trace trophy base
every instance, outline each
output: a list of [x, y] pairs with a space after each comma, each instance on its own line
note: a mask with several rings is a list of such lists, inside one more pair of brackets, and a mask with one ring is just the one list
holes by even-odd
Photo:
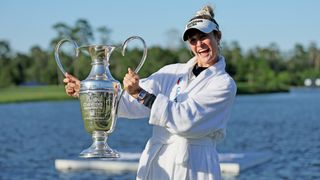
[[89, 148], [84, 150], [80, 153], [80, 157], [85, 158], [119, 158], [120, 156], [120, 154], [116, 151], [110, 148], [107, 143], [107, 133], [103, 131], [93, 131], [92, 135], [93, 143]]
[[119, 158], [120, 156], [120, 155], [117, 151], [111, 150], [93, 150], [90, 148], [84, 150], [80, 153], [79, 157], [84, 158], [106, 158], [110, 159]]

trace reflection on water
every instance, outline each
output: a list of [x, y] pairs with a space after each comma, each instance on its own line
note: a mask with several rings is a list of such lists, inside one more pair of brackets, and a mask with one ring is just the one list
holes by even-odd
[[[242, 96], [237, 97], [231, 118], [229, 122], [226, 139], [218, 145], [218, 151], [223, 152], [235, 152], [272, 151], [274, 155], [273, 159], [267, 163], [241, 173], [236, 179], [315, 179], [320, 178], [320, 93], [305, 93], [294, 91], [290, 93]], [[54, 167], [54, 159], [77, 158], [81, 150], [89, 146], [91, 142], [90, 136], [84, 129], [78, 101], [67, 101], [65, 102], [42, 102], [0, 105], [0, 144], [0, 170], [1, 168], [0, 179], [134, 179], [134, 174], [126, 174], [110, 175], [100, 171], [70, 172], [57, 172]], [[117, 123], [116, 129], [108, 141], [111, 146], [119, 151], [138, 152], [142, 150], [147, 139], [152, 131], [146, 120], [132, 120], [120, 119]]]
[[244, 152], [270, 150], [274, 154], [274, 158], [268, 163], [249, 170], [240, 175], [237, 179], [315, 179], [320, 178], [320, 157], [319, 155], [320, 149], [320, 92], [316, 90], [311, 93], [306, 93], [299, 91], [295, 91], [291, 93], [271, 94], [267, 95], [241, 96], [237, 98], [236, 103], [228, 128], [228, 136], [224, 142], [219, 146], [221, 151], [231, 151]]
[[[91, 145], [92, 141], [90, 135], [86, 133], [81, 117], [79, 101], [68, 101], [66, 102], [41, 102], [16, 104], [0, 105], [0, 122], [1, 132], [0, 141], [1, 145], [0, 150], [0, 167], [1, 171], [0, 175], [0, 179], [55, 179], [60, 178], [65, 179], [85, 177], [89, 176], [97, 179], [109, 176], [103, 173], [57, 173], [54, 167], [54, 159], [78, 158], [79, 153], [85, 148]], [[118, 120], [117, 128], [108, 140], [110, 146], [119, 151], [138, 152], [142, 150], [148, 135], [150, 134], [151, 129], [146, 125], [146, 121], [140, 120]], [[135, 175], [130, 174], [132, 178]]]

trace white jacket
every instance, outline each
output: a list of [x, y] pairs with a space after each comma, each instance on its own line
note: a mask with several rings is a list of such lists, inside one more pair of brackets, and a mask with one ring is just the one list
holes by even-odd
[[151, 110], [138, 102], [126, 93], [120, 102], [119, 111], [119, 116], [130, 118], [138, 118], [149, 117], [149, 124], [153, 125], [153, 135], [149, 140], [141, 156], [137, 175], [137, 179], [175, 179], [179, 180], [188, 179], [220, 179], [220, 169], [218, 155], [215, 148], [216, 142], [225, 136], [226, 124], [230, 114], [232, 106], [236, 93], [236, 85], [234, 81], [225, 71], [225, 62], [224, 57], [219, 56], [219, 61], [212, 66], [202, 72], [194, 79], [190, 82], [189, 78], [196, 61], [194, 57], [185, 64], [176, 64], [165, 66], [149, 77], [141, 80], [140, 86], [150, 93], [157, 95]]

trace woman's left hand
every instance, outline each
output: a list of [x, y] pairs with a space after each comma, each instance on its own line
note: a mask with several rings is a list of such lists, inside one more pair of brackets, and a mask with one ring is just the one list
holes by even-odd
[[123, 80], [124, 89], [132, 96], [135, 98], [137, 98], [139, 93], [141, 89], [140, 85], [139, 87], [139, 82], [140, 78], [139, 77], [135, 72], [130, 69], [132, 68], [128, 68], [128, 72], [125, 76]]

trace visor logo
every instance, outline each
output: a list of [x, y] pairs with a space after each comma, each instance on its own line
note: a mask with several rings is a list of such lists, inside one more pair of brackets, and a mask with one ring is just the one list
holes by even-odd
[[193, 27], [194, 26], [198, 24], [198, 23], [202, 23], [204, 21], [202, 20], [193, 20], [195, 21], [191, 21], [187, 26], [187, 28]]

